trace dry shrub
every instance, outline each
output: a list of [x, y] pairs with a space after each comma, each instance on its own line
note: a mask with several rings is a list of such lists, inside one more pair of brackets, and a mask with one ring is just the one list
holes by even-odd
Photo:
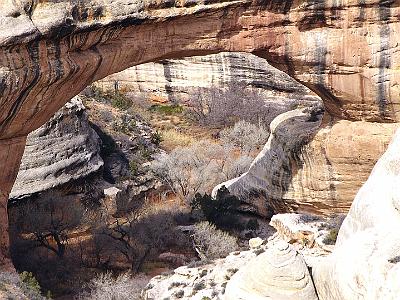
[[231, 128], [224, 129], [220, 134], [222, 141], [227, 144], [232, 144], [238, 147], [243, 151], [247, 153], [262, 146], [267, 142], [269, 135], [268, 130], [261, 125], [257, 125], [244, 121], [239, 121]]
[[237, 155], [231, 145], [222, 145], [214, 143], [210, 141], [201, 141], [186, 147], [178, 147], [168, 154], [166, 153], [159, 155], [153, 163], [152, 168], [156, 175], [178, 196], [184, 201], [190, 201], [196, 193], [210, 193], [214, 186], [222, 182], [240, 175], [247, 170], [253, 159], [245, 155]]
[[125, 300], [140, 299], [141, 290], [145, 287], [149, 280], [146, 276], [140, 276], [132, 277], [127, 273], [122, 274], [116, 277], [114, 277], [111, 273], [107, 272], [99, 275], [95, 278], [87, 285], [86, 290], [79, 295], [76, 299], [83, 300]]
[[214, 259], [218, 258], [225, 257], [231, 252], [236, 251], [238, 247], [236, 238], [223, 231], [217, 229], [216, 226], [208, 222], [199, 222], [194, 227], [194, 232], [192, 236], [194, 241], [194, 245], [201, 259]]
[[178, 131], [175, 129], [168, 129], [166, 130], [161, 130], [161, 134], [163, 138], [163, 144], [168, 144], [169, 148], [174, 148], [180, 146], [188, 146], [194, 142], [196, 140], [191, 136]]

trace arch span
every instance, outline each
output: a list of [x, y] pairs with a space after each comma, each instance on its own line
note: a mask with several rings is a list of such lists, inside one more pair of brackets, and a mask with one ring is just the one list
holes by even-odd
[[267, 1], [256, 0], [194, 1], [190, 0], [172, 1], [147, 0], [143, 1], [112, 0], [79, 1], [75, 0], [7, 0], [0, 3], [0, 157], [3, 171], [0, 175], [0, 262], [8, 263], [4, 258], [8, 250], [6, 201], [18, 169], [24, 146], [26, 135], [46, 122], [62, 105], [92, 82], [133, 65], [168, 58], [215, 53], [221, 51], [240, 51], [251, 52], [267, 59], [279, 68], [309, 87], [322, 97], [329, 113], [335, 117], [351, 120], [364, 120], [386, 122], [398, 122], [400, 82], [399, 61], [399, 1], [369, 1], [369, 5], [359, 5], [358, 1], [271, 0]]

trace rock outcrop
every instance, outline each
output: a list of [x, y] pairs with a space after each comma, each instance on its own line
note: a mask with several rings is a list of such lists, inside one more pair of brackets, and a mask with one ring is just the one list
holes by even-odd
[[[283, 164], [290, 168], [289, 184], [275, 180], [271, 183], [273, 190], [283, 189], [278, 198], [284, 201], [289, 209], [293, 211], [328, 215], [335, 213], [347, 212], [357, 191], [367, 179], [375, 163], [384, 152], [398, 124], [340, 120], [328, 118], [309, 143], [296, 148]], [[112, 90], [117, 87], [124, 92], [155, 101], [166, 102], [185, 102], [195, 93], [225, 88], [229, 89], [232, 84], [245, 83], [249, 89], [260, 91], [268, 108], [265, 120], [270, 122], [278, 115], [299, 106], [306, 106], [305, 102], [318, 101], [318, 97], [313, 97], [309, 90], [284, 73], [271, 66], [267, 61], [252, 54], [223, 52], [218, 54], [180, 59], [170, 59], [155, 63], [142, 64], [104, 78], [94, 84], [104, 90]], [[253, 193], [274, 193], [268, 185], [259, 189], [255, 188]], [[258, 204], [257, 213], [265, 214], [265, 209], [259, 209], [264, 204]], [[273, 161], [267, 165], [273, 165], [279, 162]], [[268, 167], [264, 173], [271, 172]], [[269, 201], [263, 198], [258, 201]], [[311, 128], [309, 135], [313, 135]]]
[[28, 136], [24, 153], [16, 181], [10, 194], [10, 198], [14, 199], [24, 197], [60, 186], [66, 183], [83, 178], [98, 171], [103, 165], [103, 161], [100, 155], [100, 140], [96, 133], [90, 126], [85, 107], [79, 97], [75, 97], [61, 109], [44, 125], [30, 134]]
[[335, 248], [332, 254], [314, 267], [312, 272], [319, 299], [323, 300], [378, 299], [398, 299], [400, 292], [400, 287], [398, 283], [400, 279], [400, 238], [398, 231], [400, 224], [400, 131], [399, 129], [388, 149], [376, 165], [367, 181], [358, 193], [340, 230]]
[[[395, 1], [372, 0], [367, 3], [347, 0], [342, 2], [254, 1], [247, 0], [198, 2], [194, 1], [167, 2], [149, 1], [58, 1], [17, 1], [8, 0], [0, 2], [0, 157], [4, 171], [0, 176], [0, 221], [0, 233], [7, 236], [7, 224], [6, 202], [17, 172], [27, 134], [43, 125], [50, 117], [70, 99], [90, 83], [133, 65], [162, 59], [219, 52], [224, 50], [252, 52], [266, 58], [279, 68], [306, 85], [321, 97], [329, 114], [339, 119], [390, 122], [398, 122], [400, 77], [399, 66], [399, 4]], [[0, 242], [2, 252], [9, 247], [2, 235]]]
[[264, 251], [259, 249], [250, 251], [234, 252], [230, 254], [225, 258], [207, 262], [194, 262], [187, 266], [183, 266], [176, 269], [170, 274], [157, 276], [150, 280], [147, 286], [143, 291], [142, 295], [144, 300], [155, 300], [169, 298], [173, 299], [194, 300], [201, 300], [205, 297], [212, 299], [223, 299], [227, 283], [232, 276], [242, 267], [246, 265], [250, 260], [257, 256], [257, 251]]
[[154, 63], [148, 63], [132, 67], [121, 72], [108, 76], [94, 84], [104, 90], [113, 90], [117, 88], [121, 90], [153, 101], [179, 103], [190, 101], [200, 93], [211, 93], [216, 90], [229, 89], [236, 85], [259, 93], [268, 109], [269, 123], [278, 115], [300, 105], [304, 105], [303, 101], [322, 101], [310, 90], [285, 73], [271, 66], [266, 60], [249, 53], [223, 52], [222, 53], [202, 56], [189, 57], [182, 59], [169, 59]]
[[[205, 296], [214, 299], [302, 299], [317, 299], [316, 294], [309, 271], [320, 259], [327, 256], [330, 252], [322, 250], [311, 243], [305, 243], [300, 240], [290, 240], [290, 245], [286, 242], [288, 233], [282, 231], [282, 228], [289, 228], [298, 232], [317, 224], [324, 224], [323, 220], [308, 215], [292, 214], [276, 215], [280, 222], [270, 222], [277, 230], [274, 234], [269, 236], [266, 242], [259, 238], [249, 241], [250, 250], [232, 252], [227, 257], [222, 259], [193, 262], [189, 265], [177, 268], [171, 273], [154, 277], [143, 291], [143, 297], [148, 300], [169, 298], [192, 299], [202, 300]], [[323, 228], [319, 231], [314, 231], [315, 238], [321, 236], [324, 232]], [[296, 226], [292, 224], [298, 220], [302, 220]]]
[[276, 299], [285, 300], [298, 299], [317, 300], [315, 289], [310, 275], [305, 262], [301, 255], [288, 244], [281, 241], [276, 244], [249, 262], [242, 268], [231, 278], [226, 287], [225, 300], [259, 300]]
[[[301, 147], [307, 143], [320, 126], [323, 115], [323, 107], [316, 105], [307, 108], [297, 109], [281, 114], [272, 121], [270, 125], [270, 135], [267, 143], [252, 163], [248, 171], [239, 177], [223, 183], [214, 188], [213, 195], [222, 186], [227, 187], [233, 194], [240, 195], [242, 199], [248, 199], [248, 205], [254, 207], [256, 212], [270, 217], [274, 212], [285, 212], [291, 209], [286, 203], [282, 201], [283, 196], [286, 192], [291, 182], [292, 174], [291, 161]], [[253, 193], [261, 193], [260, 197], [255, 197]]]

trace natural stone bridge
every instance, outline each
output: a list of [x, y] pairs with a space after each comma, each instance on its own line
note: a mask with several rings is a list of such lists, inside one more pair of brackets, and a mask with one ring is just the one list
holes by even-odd
[[109, 0], [82, 1], [78, 0], [6, 0], [0, 2], [0, 163], [3, 170], [0, 175], [0, 265], [8, 265], [7, 199], [17, 173], [27, 134], [45, 123], [62, 105], [92, 82], [136, 64], [168, 58], [208, 54], [223, 51], [238, 51], [251, 52], [266, 59], [274, 65], [310, 88], [322, 98], [327, 112], [325, 126], [332, 120], [339, 119], [387, 123], [399, 121], [400, 59], [400, 0], [278, 0], [194, 1], [190, 0], [172, 1], [147, 0], [143, 1]]

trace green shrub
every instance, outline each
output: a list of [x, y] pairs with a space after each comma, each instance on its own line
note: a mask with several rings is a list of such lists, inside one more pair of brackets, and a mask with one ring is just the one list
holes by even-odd
[[136, 176], [138, 173], [138, 164], [134, 161], [133, 160], [129, 162], [129, 164], [130, 172], [131, 176]]
[[40, 294], [41, 292], [41, 288], [39, 283], [31, 272], [27, 272], [25, 271], [20, 274], [20, 278], [26, 289], [30, 290], [31, 291], [36, 294]]
[[112, 106], [121, 110], [126, 110], [132, 106], [132, 105], [131, 101], [122, 94], [120, 93], [114, 93], [111, 97], [111, 104]]
[[158, 131], [151, 133], [151, 142], [156, 145], [159, 145], [163, 140], [163, 138], [160, 132]]

